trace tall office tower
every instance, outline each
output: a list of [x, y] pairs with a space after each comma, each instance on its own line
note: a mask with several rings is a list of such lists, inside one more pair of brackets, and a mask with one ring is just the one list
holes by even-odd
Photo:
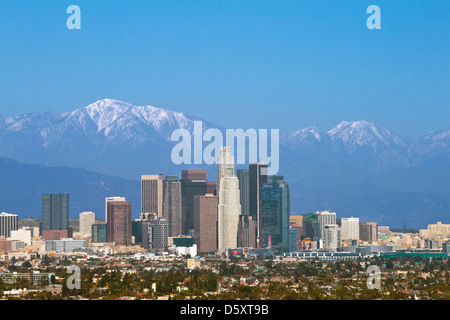
[[290, 226], [289, 229], [289, 252], [294, 252], [299, 250], [299, 241], [298, 234], [299, 236], [298, 227], [296, 227]]
[[105, 198], [105, 223], [107, 223], [107, 206], [108, 202], [121, 201], [126, 201], [125, 197], [113, 196], [115, 197], [109, 197]]
[[192, 235], [194, 227], [193, 218], [193, 204], [194, 196], [198, 195], [202, 195], [206, 194], [207, 186], [207, 174], [206, 170], [183, 170], [182, 173], [181, 185], [182, 203], [182, 229], [184, 234], [187, 235], [191, 234]]
[[42, 230], [69, 230], [69, 194], [42, 194]]
[[146, 249], [150, 249], [163, 250], [168, 247], [168, 221], [159, 216], [154, 216], [149, 219], [142, 222], [142, 244]]
[[316, 242], [320, 240], [320, 225], [319, 218], [317, 213], [311, 213], [307, 214], [304, 214], [303, 217], [302, 221], [303, 229], [303, 237], [306, 238], [310, 238], [311, 242]]
[[90, 211], [86, 211], [88, 212], [81, 212], [79, 215], [79, 231], [84, 234], [87, 235], [91, 236], [92, 234], [92, 226], [95, 222], [95, 213]]
[[261, 192], [263, 184], [267, 182], [268, 174], [267, 163], [250, 163], [249, 168], [249, 214], [253, 216], [253, 219], [255, 219], [258, 225], [257, 232], [257, 244], [256, 244], [258, 248], [262, 247], [262, 241], [261, 237], [262, 229], [260, 214], [261, 202]]
[[157, 175], [141, 175], [141, 213], [147, 213], [154, 214], [159, 217], [163, 217], [163, 182], [164, 176], [161, 174]]
[[337, 224], [326, 224], [324, 228], [323, 238], [324, 244], [324, 248], [326, 249], [335, 250], [339, 247], [341, 246], [341, 231]]
[[239, 180], [240, 197], [241, 207], [241, 214], [244, 215], [249, 215], [249, 169], [238, 169], [237, 172], [237, 176]]
[[218, 249], [223, 250], [237, 247], [237, 240], [239, 217], [241, 212], [239, 182], [236, 176], [226, 176], [221, 178], [220, 183], [220, 187], [218, 211]]
[[324, 236], [325, 226], [331, 224], [333, 225], [336, 224], [336, 214], [335, 212], [325, 211], [317, 211], [319, 223], [320, 223], [320, 237], [323, 241], [324, 240]]
[[257, 224], [255, 220], [253, 220], [252, 216], [248, 215], [240, 215], [239, 219], [238, 230], [237, 247], [245, 247], [256, 248], [256, 234]]
[[283, 177], [273, 177], [269, 179], [270, 182], [264, 184], [261, 192], [261, 213], [262, 247], [272, 247], [280, 249], [285, 252], [289, 251], [290, 202], [289, 185], [283, 180]]
[[218, 166], [217, 180], [217, 190], [219, 198], [218, 213], [218, 249], [223, 250], [237, 247], [237, 240], [239, 217], [241, 213], [239, 182], [238, 178], [234, 174], [234, 158], [232, 154], [232, 148], [228, 146], [222, 146], [220, 154], [217, 162]]
[[210, 194], [217, 195], [217, 192], [216, 187], [217, 189], [216, 181], [207, 181], [206, 193]]
[[97, 243], [102, 242], [107, 242], [107, 224], [92, 224], [92, 238], [91, 242]]
[[360, 240], [365, 241], [371, 243], [377, 242], [378, 240], [378, 232], [377, 228], [378, 224], [375, 222], [364, 222], [359, 224], [359, 236]]
[[207, 194], [205, 195], [200, 195], [194, 196], [193, 208], [194, 216], [194, 243], [197, 244], [197, 250], [200, 252], [215, 252], [217, 249], [217, 230], [218, 208], [219, 200], [218, 196], [214, 196], [213, 194]]
[[232, 148], [229, 146], [222, 146], [221, 149], [220, 154], [217, 161], [217, 176], [216, 183], [217, 181], [216, 189], [217, 195], [221, 196], [220, 195], [220, 181], [222, 177], [230, 177], [234, 176], [234, 157], [232, 153]]
[[341, 239], [344, 240], [359, 240], [359, 218], [351, 217], [349, 218], [342, 218], [341, 221]]
[[2, 212], [0, 215], [0, 236], [6, 237], [4, 238], [10, 237], [12, 229], [13, 230], [18, 230], [18, 216], [19, 215]]
[[115, 242], [115, 245], [131, 245], [132, 229], [131, 212], [131, 202], [127, 201], [113, 201], [107, 203], [107, 217], [108, 221], [107, 226], [107, 242]]
[[163, 182], [163, 218], [167, 220], [168, 226], [169, 237], [175, 237], [183, 234], [181, 217], [182, 218], [181, 212], [182, 208], [181, 199], [181, 183], [177, 176], [166, 176]]

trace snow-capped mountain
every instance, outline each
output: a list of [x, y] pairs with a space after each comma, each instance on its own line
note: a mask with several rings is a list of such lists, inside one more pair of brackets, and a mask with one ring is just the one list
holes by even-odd
[[317, 143], [326, 144], [332, 144], [327, 146], [333, 149], [343, 147], [346, 151], [351, 153], [362, 148], [367, 148], [375, 152], [388, 147], [392, 147], [404, 149], [408, 147], [413, 142], [409, 138], [400, 136], [385, 128], [378, 126], [371, 122], [362, 120], [360, 121], [343, 121], [333, 128], [325, 132], [315, 127], [310, 127], [300, 130], [296, 130], [282, 136], [282, 143], [291, 148], [300, 148], [310, 146]]
[[[369, 216], [377, 217], [381, 214], [395, 218], [396, 214], [406, 217], [413, 212], [419, 222], [422, 215], [448, 215], [450, 208], [449, 190], [450, 186], [450, 130], [437, 131], [415, 140], [402, 136], [368, 121], [344, 121], [326, 132], [314, 127], [310, 127], [282, 134], [280, 138], [280, 172], [290, 184], [292, 212], [303, 213], [334, 207], [342, 215], [357, 215], [359, 209]], [[31, 113], [18, 116], [0, 116], [0, 157], [13, 159], [25, 164], [36, 164], [54, 167], [64, 166], [83, 169], [106, 175], [138, 181], [141, 174], [152, 174], [179, 175], [182, 169], [207, 169], [209, 177], [215, 177], [216, 166], [200, 165], [174, 165], [171, 160], [171, 153], [174, 143], [170, 141], [171, 132], [179, 128], [185, 128], [192, 132], [195, 120], [202, 120], [203, 129], [221, 127], [189, 115], [151, 106], [136, 106], [129, 103], [111, 99], [104, 99], [70, 112], [47, 112]], [[2, 182], [4, 190], [8, 190], [8, 184], [15, 183], [14, 176], [24, 172], [10, 173]], [[417, 206], [405, 206], [405, 200], [409, 203], [414, 200]], [[0, 203], [10, 200], [1, 198]], [[59, 184], [55, 180], [55, 190]], [[52, 175], [54, 180], [59, 175]]]
[[366, 146], [370, 147], [375, 151], [382, 146], [392, 146], [404, 148], [411, 143], [410, 139], [402, 137], [385, 128], [380, 127], [371, 122], [365, 121], [342, 121], [341, 123], [327, 132], [333, 142], [337, 142], [339, 141], [343, 143], [349, 151], [352, 151], [359, 147]]

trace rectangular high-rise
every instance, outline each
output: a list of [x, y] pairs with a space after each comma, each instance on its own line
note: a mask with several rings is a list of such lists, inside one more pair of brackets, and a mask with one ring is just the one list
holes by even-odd
[[264, 183], [261, 194], [261, 225], [262, 247], [269, 247], [269, 237], [271, 240], [271, 246], [279, 249], [285, 252], [289, 251], [289, 233], [290, 203], [290, 195], [288, 185], [281, 176], [276, 179], [269, 179], [270, 183]]
[[181, 212], [182, 208], [181, 199], [181, 183], [176, 176], [166, 176], [163, 182], [163, 218], [167, 220], [168, 226], [169, 237], [175, 237], [183, 234], [181, 217], [182, 218]]
[[207, 190], [207, 174], [206, 170], [183, 170], [182, 173], [181, 184], [182, 206], [182, 229], [184, 234], [187, 235], [192, 234], [194, 229], [193, 214], [193, 206], [194, 196], [199, 195], [205, 195]]
[[359, 240], [359, 218], [351, 217], [349, 218], [341, 218], [341, 239], [344, 240]]
[[238, 230], [237, 245], [239, 248], [242, 247], [256, 248], [256, 232], [257, 226], [256, 221], [253, 220], [252, 216], [248, 215], [240, 215], [239, 220]]
[[163, 216], [163, 182], [164, 176], [161, 174], [157, 175], [141, 175], [141, 213], [155, 214], [156, 216], [161, 217]]
[[18, 230], [18, 215], [4, 212], [0, 214], [0, 236], [6, 237], [4, 238], [10, 237], [11, 233], [11, 231], [16, 230]]
[[115, 245], [131, 245], [132, 229], [132, 220], [131, 202], [127, 201], [114, 201], [107, 203], [107, 242], [115, 242]]
[[241, 214], [244, 215], [249, 215], [249, 169], [238, 169], [237, 172], [237, 176], [239, 180], [240, 197], [241, 209]]
[[335, 250], [339, 247], [341, 246], [341, 231], [337, 224], [328, 224], [324, 226], [323, 240], [324, 248], [327, 249], [331, 250]]
[[121, 201], [126, 201], [126, 199], [127, 198], [118, 196], [115, 196], [111, 197], [106, 197], [105, 200], [105, 223], [107, 223], [107, 206], [108, 202]]
[[42, 230], [69, 230], [69, 194], [42, 194]]
[[142, 244], [146, 249], [150, 249], [163, 250], [168, 247], [168, 224], [167, 220], [157, 216], [153, 216], [146, 220], [142, 221]]
[[262, 229], [260, 213], [261, 203], [261, 191], [264, 183], [267, 183], [268, 175], [268, 170], [267, 163], [250, 163], [249, 166], [249, 213], [256, 221], [258, 225], [257, 232], [257, 247], [262, 248], [262, 241], [261, 237]]
[[359, 224], [359, 234], [360, 240], [365, 241], [369, 243], [374, 243], [378, 241], [378, 232], [377, 228], [378, 224], [375, 222], [363, 222]]
[[91, 239], [92, 242], [97, 243], [107, 242], [107, 224], [92, 224], [92, 241]]
[[92, 226], [95, 222], [95, 213], [90, 211], [84, 211], [86, 212], [81, 212], [79, 216], [79, 231], [85, 235], [92, 235]]
[[199, 252], [215, 252], [217, 249], [217, 231], [218, 211], [219, 197], [212, 194], [207, 194], [205, 195], [200, 195], [194, 196], [193, 208], [194, 216], [194, 242], [197, 246]]

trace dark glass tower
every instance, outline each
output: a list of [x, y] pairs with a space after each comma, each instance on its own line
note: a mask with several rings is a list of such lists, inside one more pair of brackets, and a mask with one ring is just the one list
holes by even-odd
[[250, 163], [249, 168], [249, 213], [257, 223], [257, 242], [256, 244], [258, 248], [262, 248], [262, 242], [261, 235], [262, 229], [260, 213], [261, 203], [261, 191], [264, 183], [267, 183], [267, 163]]
[[182, 173], [181, 185], [182, 205], [182, 221], [183, 231], [185, 235], [193, 234], [194, 226], [194, 219], [193, 208], [194, 196], [199, 195], [205, 195], [207, 191], [207, 174], [206, 170], [183, 170]]
[[287, 183], [283, 180], [277, 180], [279, 179], [283, 179], [283, 177], [274, 177], [269, 179], [270, 183], [264, 184], [261, 193], [261, 229], [262, 246], [266, 248], [269, 244], [267, 239], [271, 238], [271, 246], [281, 250], [284, 252], [289, 251], [289, 229], [290, 201], [289, 188]]
[[239, 180], [240, 197], [241, 209], [241, 214], [247, 216], [249, 215], [249, 169], [238, 169], [237, 172], [237, 176]]
[[167, 220], [168, 224], [168, 229], [169, 237], [173, 237], [178, 236], [183, 234], [181, 216], [182, 205], [181, 202], [181, 182], [179, 181], [177, 176], [166, 176], [163, 182], [163, 218]]
[[69, 194], [42, 194], [42, 230], [69, 230]]

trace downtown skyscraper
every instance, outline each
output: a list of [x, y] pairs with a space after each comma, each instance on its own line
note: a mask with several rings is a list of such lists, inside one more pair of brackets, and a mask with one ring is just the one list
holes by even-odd
[[141, 175], [141, 213], [153, 214], [159, 217], [163, 217], [163, 180], [164, 176], [161, 174], [157, 175]]
[[289, 186], [284, 180], [282, 176], [268, 176], [268, 182], [264, 184], [261, 193], [261, 224], [261, 231], [262, 247], [277, 248], [285, 252], [289, 250], [289, 243], [290, 207], [290, 197]]
[[69, 230], [69, 194], [42, 194], [42, 230]]
[[260, 248], [262, 247], [262, 232], [261, 215], [260, 217], [261, 209], [261, 193], [264, 183], [267, 183], [268, 175], [268, 170], [267, 163], [250, 163], [249, 166], [249, 213], [257, 223], [256, 245]]
[[238, 178], [234, 174], [234, 158], [231, 153], [231, 147], [227, 146], [223, 146], [218, 161], [218, 171], [217, 180], [218, 184], [217, 188], [219, 197], [218, 214], [218, 250], [224, 250], [237, 247], [237, 238], [238, 232], [239, 216], [241, 213], [239, 182]]
[[132, 227], [131, 202], [127, 201], [113, 201], [107, 203], [107, 242], [115, 242], [116, 245], [131, 245]]
[[194, 231], [194, 215], [193, 208], [194, 196], [199, 195], [205, 195], [207, 192], [207, 174], [206, 170], [183, 170], [182, 173], [181, 184], [182, 206], [182, 226], [183, 234], [188, 235], [193, 235]]
[[181, 198], [181, 183], [177, 176], [167, 176], [163, 181], [163, 217], [168, 223], [168, 233], [170, 237], [178, 236], [183, 234], [182, 221], [182, 217], [181, 213], [182, 209]]

